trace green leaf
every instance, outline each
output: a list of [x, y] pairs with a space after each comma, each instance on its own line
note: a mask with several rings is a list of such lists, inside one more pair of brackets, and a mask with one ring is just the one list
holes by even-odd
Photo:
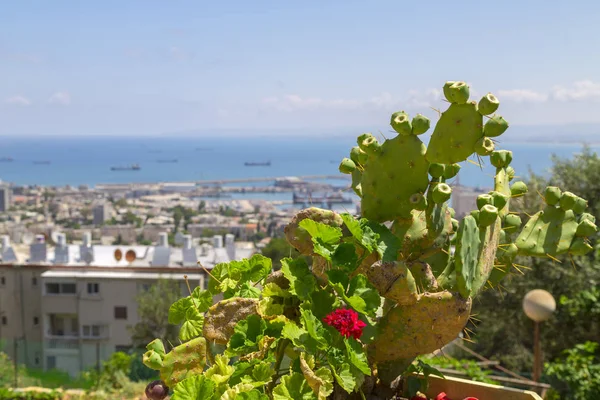
[[256, 282], [261, 280], [267, 277], [271, 273], [272, 269], [272, 263], [271, 259], [264, 256], [260, 254], [254, 254], [248, 261], [249, 268], [245, 277], [252, 282]]
[[220, 263], [215, 265], [211, 271], [211, 278], [208, 282], [208, 290], [214, 295], [218, 294], [222, 292], [220, 288], [221, 283], [228, 275], [228, 263]]
[[[361, 274], [357, 274], [350, 282], [348, 290], [348, 295], [352, 298], [356, 296], [361, 298], [364, 302], [365, 306], [363, 313], [374, 316], [381, 303], [381, 297], [377, 291], [368, 281], [365, 275]], [[358, 311], [360, 310], [354, 308]]]
[[199, 312], [203, 313], [207, 311], [212, 306], [213, 300], [212, 294], [206, 290], [202, 290], [199, 286], [194, 289], [192, 293], [192, 297]]
[[333, 269], [326, 272], [326, 273], [328, 277], [329, 281], [335, 284], [340, 283], [344, 289], [344, 292], [346, 287], [347, 289], [350, 279], [347, 271]]
[[357, 382], [355, 377], [352, 373], [348, 364], [342, 364], [341, 366], [337, 366], [338, 370], [336, 372], [336, 367], [332, 365], [333, 373], [336, 381], [346, 392], [351, 393], [354, 391]]
[[332, 373], [330, 368], [325, 367], [321, 367], [315, 371], [315, 375], [322, 380], [324, 384], [320, 386], [318, 396], [319, 399], [325, 399], [332, 393], [334, 388], [333, 383], [333, 379]]
[[255, 389], [251, 391], [239, 393], [235, 398], [235, 400], [269, 400], [268, 396]]
[[234, 328], [234, 332], [243, 333], [245, 338], [245, 342], [250, 342], [256, 344], [263, 333], [266, 327], [266, 322], [259, 316], [254, 314], [249, 316], [244, 320], [238, 322]]
[[371, 375], [371, 370], [368, 361], [367, 356], [361, 344], [357, 341], [351, 338], [344, 341], [349, 361], [354, 366], [364, 374], [367, 375]]
[[384, 225], [369, 221], [368, 226], [377, 235], [376, 244], [376, 249], [383, 261], [396, 261], [398, 258], [398, 253], [401, 248], [401, 240], [396, 236]]
[[374, 231], [370, 225], [370, 221], [364, 218], [360, 220], [360, 225], [363, 233], [360, 244], [368, 251], [371, 252], [375, 251], [377, 247], [377, 243], [379, 239], [379, 235]]
[[219, 290], [222, 292], [225, 292], [230, 289], [235, 289], [237, 286], [237, 281], [234, 280], [230, 278], [224, 278], [219, 286]]
[[288, 298], [291, 297], [289, 290], [285, 290], [280, 287], [275, 283], [271, 282], [264, 285], [262, 293], [263, 298], [264, 297], [271, 297], [275, 296], [284, 298]]
[[171, 324], [177, 325], [186, 319], [186, 312], [192, 305], [190, 297], [186, 297], [178, 300], [170, 306], [168, 316], [168, 322]]
[[274, 297], [267, 297], [260, 300], [258, 304], [258, 310], [259, 314], [263, 317], [280, 315], [283, 314], [284, 309], [283, 304], [276, 303]]
[[342, 271], [350, 272], [354, 271], [357, 267], [358, 261], [358, 257], [356, 253], [356, 249], [354, 244], [350, 243], [343, 243], [338, 246], [333, 254], [332, 258], [332, 262], [333, 268], [338, 268], [344, 270]]
[[442, 372], [426, 363], [421, 360], [418, 360], [419, 365], [426, 379], [429, 375], [434, 375], [442, 378], [445, 379], [445, 377]]
[[238, 399], [241, 394], [244, 393], [251, 392], [255, 390], [253, 385], [244, 383], [242, 382], [226, 390], [220, 398], [220, 400], [234, 400]]
[[301, 258], [297, 259], [284, 258], [280, 261], [282, 265], [281, 270], [290, 283], [290, 292], [302, 300], [307, 300], [316, 287], [316, 281], [309, 268], [305, 260]]
[[244, 282], [240, 287], [239, 292], [238, 290], [237, 294], [239, 297], [248, 298], [260, 298], [261, 293], [260, 290], [252, 286], [251, 286], [249, 282]]
[[229, 357], [219, 354], [215, 358], [215, 363], [203, 374], [208, 378], [209, 378], [218, 385], [219, 385], [228, 381], [235, 371], [234, 367], [229, 365]]
[[322, 319], [334, 309], [334, 305], [336, 301], [336, 296], [329, 291], [325, 290], [314, 291], [311, 297], [310, 303], [313, 314], [318, 318]]
[[[354, 238], [360, 243], [362, 243], [363, 237], [363, 232], [360, 221], [356, 219], [351, 215], [347, 213], [342, 213], [340, 215], [344, 222], [346, 226]], [[372, 251], [372, 249], [368, 249], [366, 250]]]
[[216, 384], [202, 375], [196, 375], [178, 382], [173, 389], [173, 393], [172, 400], [188, 400], [209, 399], [212, 397], [215, 390], [215, 385]]
[[252, 376], [256, 382], [263, 382], [265, 383], [270, 381], [272, 376], [276, 373], [272, 368], [270, 363], [262, 362], [253, 368], [252, 372]]
[[183, 341], [188, 341], [198, 337], [202, 336], [203, 328], [203, 324], [204, 320], [201, 315], [202, 320], [188, 320], [183, 323], [180, 329], [179, 334], [179, 338]]
[[303, 343], [301, 339], [302, 336], [307, 334], [307, 331], [302, 328], [292, 321], [288, 321], [284, 326], [282, 332], [282, 337], [286, 338], [292, 341], [294, 345], [299, 347], [303, 347]]
[[308, 219], [304, 219], [299, 224], [299, 226], [307, 231], [311, 236], [313, 244], [313, 251], [331, 262], [331, 257], [342, 237], [342, 233], [340, 228], [331, 226]]
[[328, 338], [330, 340], [329, 333], [325, 329], [322, 324], [313, 314], [310, 310], [306, 309], [301, 309], [301, 315], [302, 323], [307, 332], [309, 336], [313, 338], [317, 343], [318, 348], [322, 349], [326, 349], [330, 346]]
[[286, 375], [281, 378], [281, 383], [274, 388], [273, 393], [273, 400], [312, 400], [317, 398], [310, 387], [302, 374], [294, 373], [290, 375]]

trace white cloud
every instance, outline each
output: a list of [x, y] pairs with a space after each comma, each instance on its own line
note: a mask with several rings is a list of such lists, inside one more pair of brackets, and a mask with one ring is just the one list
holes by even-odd
[[69, 93], [67, 92], [57, 92], [53, 94], [52, 94], [48, 100], [48, 103], [52, 104], [69, 105], [71, 102], [71, 97]]
[[560, 101], [579, 100], [596, 99], [600, 98], [600, 84], [589, 80], [582, 81], [575, 81], [572, 86], [568, 87], [558, 85], [553, 87], [552, 92], [552, 97]]
[[525, 89], [512, 89], [510, 90], [498, 90], [498, 96], [500, 101], [505, 100], [517, 102], [519, 103], [524, 102], [543, 102], [548, 99], [548, 95], [531, 90]]
[[29, 106], [33, 103], [29, 99], [23, 96], [19, 95], [15, 96], [13, 96], [6, 99], [5, 102], [8, 104], [19, 106]]

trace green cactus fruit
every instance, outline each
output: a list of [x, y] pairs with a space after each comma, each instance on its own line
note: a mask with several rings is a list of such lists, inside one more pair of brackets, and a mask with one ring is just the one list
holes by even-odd
[[405, 263], [399, 261], [395, 262], [386, 262], [378, 261], [365, 271], [368, 280], [377, 290], [381, 296], [391, 300], [400, 305], [408, 305], [416, 303], [418, 298], [418, 292], [415, 280], [410, 270]]
[[589, 213], [582, 213], [579, 219], [580, 222], [586, 220], [588, 220], [594, 223], [596, 222], [596, 220], [595, 216]]
[[435, 204], [441, 204], [449, 200], [451, 196], [452, 190], [450, 186], [444, 183], [439, 183], [433, 187], [432, 192], [432, 198]]
[[174, 348], [164, 357], [163, 366], [160, 371], [160, 377], [170, 388], [183, 380], [188, 377], [202, 374], [206, 363], [206, 355], [207, 349], [205, 337], [200, 337], [182, 344]]
[[413, 206], [410, 201], [410, 197], [416, 193], [425, 193], [429, 184], [429, 178], [428, 174], [429, 164], [425, 158], [426, 147], [416, 135], [399, 135], [394, 138], [384, 142], [377, 156], [370, 158], [364, 169], [361, 182], [363, 196], [361, 206], [362, 216], [376, 222], [390, 221], [400, 217], [405, 218], [409, 217]]
[[459, 164], [455, 163], [454, 164], [446, 165], [445, 166], [443, 177], [445, 179], [450, 179], [456, 176], [462, 167]]
[[568, 251], [578, 226], [578, 223], [572, 210], [566, 210], [549, 205], [541, 211], [532, 216], [526, 224], [517, 238], [515, 243], [519, 249], [519, 254], [529, 256], [554, 256], [566, 253]]
[[498, 208], [489, 204], [485, 204], [480, 210], [478, 223], [480, 227], [486, 227], [490, 225], [495, 222], [498, 216]]
[[208, 340], [220, 344], [227, 344], [231, 336], [234, 332], [235, 325], [240, 321], [245, 319], [250, 315], [258, 314], [257, 308], [258, 304], [258, 299], [252, 298], [243, 298], [235, 297], [221, 301], [210, 307], [206, 314], [204, 323], [203, 336]]
[[368, 155], [364, 152], [358, 146], [354, 146], [351, 150], [350, 155], [350, 159], [357, 165], [361, 165], [366, 163], [368, 159]]
[[305, 219], [310, 219], [317, 222], [340, 228], [345, 225], [341, 216], [333, 211], [313, 207], [302, 210], [296, 214], [284, 229], [284, 233], [289, 243], [299, 252], [304, 255], [310, 256], [314, 255], [312, 238], [310, 235], [304, 228], [300, 227], [300, 222]]
[[465, 104], [451, 104], [446, 111], [442, 113], [440, 118], [436, 125], [428, 146], [427, 155], [427, 160], [432, 163], [437, 163], [450, 164], [465, 161], [474, 151], [477, 141], [483, 137], [483, 116], [477, 112], [476, 105], [472, 103]]
[[344, 174], [351, 174], [356, 168], [356, 164], [351, 159], [347, 158], [343, 158], [339, 166], [339, 171]]
[[392, 127], [398, 134], [403, 135], [411, 135], [412, 131], [411, 123], [408, 115], [404, 111], [400, 111], [392, 114], [391, 119], [391, 123], [390, 123]]
[[546, 204], [551, 205], [553, 206], [558, 204], [560, 200], [562, 194], [560, 188], [553, 186], [549, 186], [545, 189], [544, 198]]
[[446, 82], [443, 91], [446, 98], [450, 103], [463, 104], [467, 102], [469, 98], [469, 87], [466, 83], [461, 81], [455, 82]]
[[163, 342], [159, 339], [155, 339], [146, 346], [147, 351], [153, 351], [157, 353], [163, 358], [166, 353], [165, 348]]
[[584, 238], [578, 237], [573, 242], [569, 250], [570, 253], [576, 256], [582, 256], [588, 253], [593, 250], [593, 248]]
[[468, 215], [460, 222], [457, 235], [456, 249], [454, 255], [458, 291], [463, 298], [469, 298], [473, 289], [472, 284], [476, 274], [481, 242], [478, 225], [476, 220], [472, 215]]
[[415, 135], [420, 135], [426, 132], [430, 127], [430, 120], [426, 117], [421, 114], [417, 114], [412, 120], [412, 134]]
[[589, 220], [585, 219], [579, 223], [575, 235], [581, 237], [585, 237], [590, 236], [594, 234], [598, 231], [598, 229], [595, 223]]
[[528, 192], [528, 189], [526, 184], [522, 181], [517, 181], [512, 184], [510, 188], [511, 192], [511, 197], [518, 197], [522, 196]]
[[493, 141], [487, 137], [483, 137], [477, 141], [474, 149], [477, 154], [481, 156], [487, 156], [491, 154], [494, 150], [495, 146]]
[[162, 368], [163, 364], [163, 358], [160, 354], [153, 350], [148, 350], [147, 352], [143, 354], [142, 360], [143, 364], [147, 366], [149, 368], [155, 370], [159, 370]]
[[352, 172], [351, 176], [352, 178], [351, 186], [354, 192], [360, 197], [362, 197], [362, 187], [361, 183], [362, 179], [362, 173], [360, 170], [356, 169]]
[[401, 307], [394, 307], [382, 317], [380, 324], [380, 333], [368, 347], [369, 358], [378, 364], [388, 361], [413, 358], [422, 354], [427, 354], [437, 349], [456, 338], [463, 329], [469, 318], [471, 307], [471, 299], [464, 299], [447, 291], [435, 293], [426, 293], [419, 296], [418, 301], [414, 304]]
[[497, 253], [498, 260], [506, 264], [511, 264], [514, 259], [517, 255], [519, 250], [517, 246], [513, 243], [509, 243], [507, 244], [499, 245]]
[[359, 136], [357, 140], [358, 145], [361, 150], [369, 156], [375, 156], [379, 151], [381, 146], [377, 140], [371, 133], [366, 133]]
[[506, 205], [508, 203], [509, 197], [504, 194], [497, 191], [493, 191], [489, 193], [492, 197], [492, 203], [498, 210], [502, 210]]
[[443, 176], [445, 171], [445, 166], [444, 164], [436, 163], [432, 163], [429, 167], [429, 175], [430, 175], [434, 178], [439, 178]]
[[577, 197], [576, 202], [573, 208], [574, 213], [579, 214], [583, 213], [587, 207], [587, 200], [584, 199], [580, 197]]
[[513, 167], [512, 166], [508, 166], [507, 168], [506, 166], [506, 173], [509, 180], [510, 181], [514, 179], [515, 175], [515, 171]]
[[577, 196], [574, 194], [570, 192], [566, 191], [567, 192], [563, 192], [559, 200], [559, 204], [562, 209], [566, 211], [569, 210], [573, 209], [575, 205], [577, 200]]
[[427, 201], [425, 196], [421, 193], [415, 193], [410, 197], [409, 201], [415, 210], [417, 210], [421, 211], [426, 209], [427, 205]]
[[493, 114], [497, 110], [499, 106], [499, 101], [493, 94], [489, 93], [482, 97], [478, 104], [478, 111], [483, 115], [488, 115]]
[[506, 214], [504, 218], [504, 223], [505, 229], [509, 231], [509, 233], [513, 233], [514, 232], [521, 226], [522, 222], [522, 221], [519, 215], [513, 214]]
[[481, 194], [477, 196], [476, 203], [478, 209], [479, 209], [485, 205], [488, 204], [493, 204], [493, 199], [491, 195], [489, 194]]
[[452, 218], [451, 220], [452, 228], [453, 232], [457, 232], [459, 223], [457, 219]]
[[490, 161], [493, 166], [497, 168], [503, 168], [508, 167], [512, 160], [512, 152], [507, 150], [499, 150], [491, 153], [490, 157]]
[[501, 116], [494, 116], [488, 120], [485, 124], [483, 128], [483, 132], [485, 136], [490, 137], [496, 137], [502, 134], [508, 129], [509, 125], [507, 121]]

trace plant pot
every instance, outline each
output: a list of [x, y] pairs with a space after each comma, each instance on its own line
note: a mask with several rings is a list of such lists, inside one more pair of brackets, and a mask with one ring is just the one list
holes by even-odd
[[440, 392], [445, 392], [450, 399], [455, 400], [462, 400], [468, 397], [474, 397], [480, 400], [543, 400], [536, 392], [478, 382], [452, 377], [441, 378], [436, 376], [429, 376], [428, 380], [429, 384], [427, 392], [424, 394], [431, 398], [435, 398]]

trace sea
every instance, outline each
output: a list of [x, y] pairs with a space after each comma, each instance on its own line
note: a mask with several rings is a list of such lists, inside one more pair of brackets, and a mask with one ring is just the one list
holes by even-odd
[[[8, 156], [14, 160], [0, 162], [0, 180], [16, 185], [73, 186], [84, 184], [91, 187], [104, 183], [130, 183], [181, 182], [205, 180], [262, 177], [321, 175], [341, 175], [338, 170], [339, 161], [348, 155], [350, 149], [356, 142], [355, 137], [322, 136], [291, 137], [264, 136], [242, 137], [181, 137], [175, 136], [135, 137], [4, 137], [0, 142], [0, 160]], [[518, 176], [527, 179], [530, 170], [538, 174], [548, 174], [552, 155], [568, 158], [582, 150], [582, 144], [509, 142], [500, 144], [496, 147], [512, 150], [514, 157], [513, 166]], [[484, 188], [491, 188], [494, 171], [490, 165], [479, 165], [464, 161], [458, 178], [461, 185]], [[284, 199], [291, 198], [289, 194], [250, 193], [236, 196], [244, 198], [267, 199]], [[113, 171], [110, 167], [123, 167], [138, 163], [140, 170]], [[270, 166], [244, 166], [245, 162], [270, 162]], [[324, 182], [340, 186], [346, 182], [335, 179]], [[272, 182], [245, 183], [246, 186], [268, 185]], [[600, 146], [592, 146], [597, 151]]]

